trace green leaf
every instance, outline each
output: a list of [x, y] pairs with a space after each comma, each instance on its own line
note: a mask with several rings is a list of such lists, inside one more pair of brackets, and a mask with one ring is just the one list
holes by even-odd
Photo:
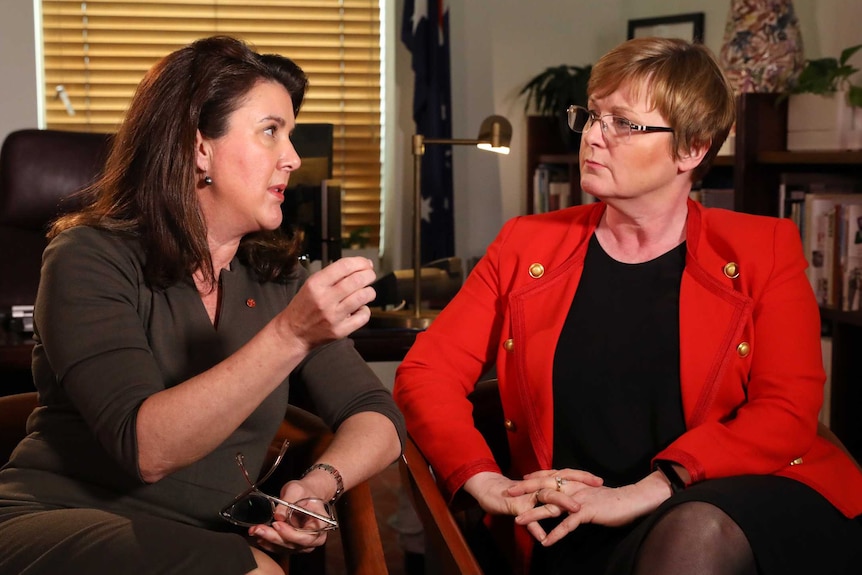
[[862, 48], [862, 44], [860, 44], [855, 46], [849, 47], [843, 50], [841, 54], [839, 62], [843, 66], [849, 59], [852, 55]]
[[519, 96], [524, 97], [525, 113], [534, 108], [539, 115], [554, 116], [561, 114], [568, 106], [573, 104], [586, 105], [586, 97], [587, 85], [591, 71], [591, 65], [581, 67], [563, 64], [558, 66], [552, 66], [547, 68], [526, 83], [519, 92]]
[[846, 63], [850, 57], [862, 48], [862, 44], [843, 49], [839, 59], [829, 57], [810, 60], [807, 60], [794, 86], [790, 89], [790, 93], [810, 93], [822, 95], [832, 93], [840, 90], [852, 88], [849, 79], [858, 69]]

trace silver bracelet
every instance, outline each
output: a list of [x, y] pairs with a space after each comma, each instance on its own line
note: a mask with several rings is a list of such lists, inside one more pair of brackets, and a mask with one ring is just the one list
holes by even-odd
[[336, 502], [344, 491], [344, 489], [342, 477], [338, 470], [331, 465], [324, 463], [317, 463], [310, 466], [302, 475], [303, 478], [315, 469], [321, 469], [331, 474], [334, 478], [336, 482], [336, 490], [329, 503], [332, 504]]

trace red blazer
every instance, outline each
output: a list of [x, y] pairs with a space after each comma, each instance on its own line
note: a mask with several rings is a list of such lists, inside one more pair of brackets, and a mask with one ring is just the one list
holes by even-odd
[[[821, 493], [848, 517], [862, 514], [862, 473], [839, 448], [816, 434], [825, 378], [821, 357], [819, 311], [809, 283], [798, 229], [788, 220], [706, 208], [689, 201], [686, 264], [680, 287], [680, 368], [682, 400], [687, 431], [655, 457], [683, 464], [694, 481], [744, 474], [773, 474], [797, 479]], [[495, 361], [512, 460], [511, 478], [551, 467], [553, 438], [552, 379], [553, 357], [565, 317], [578, 285], [589, 240], [606, 206], [602, 202], [538, 215], [509, 220], [454, 299], [418, 339], [398, 369], [393, 395], [406, 417], [408, 430], [451, 495], [470, 477], [481, 471], [500, 471], [483, 438], [472, 425], [471, 405], [465, 397]]]

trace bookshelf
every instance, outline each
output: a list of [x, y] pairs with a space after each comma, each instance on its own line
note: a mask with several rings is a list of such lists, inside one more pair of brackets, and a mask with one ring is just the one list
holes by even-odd
[[[810, 173], [837, 174], [862, 179], [862, 151], [787, 151], [787, 102], [774, 94], [744, 94], [738, 102], [734, 171], [735, 207], [738, 211], [769, 215], [778, 215], [778, 186], [783, 173]], [[844, 311], [834, 308], [821, 307], [821, 317], [832, 338], [830, 426], [858, 460], [862, 455], [862, 428], [857, 422], [862, 403], [862, 312]]]
[[534, 174], [539, 164], [552, 164], [568, 171], [569, 179], [569, 204], [579, 203], [580, 197], [580, 184], [578, 158], [577, 152], [570, 149], [563, 141], [557, 119], [543, 116], [527, 116], [527, 176], [526, 187], [527, 213], [535, 213], [534, 198]]
[[[711, 172], [733, 180], [734, 207], [737, 211], [772, 216], [778, 215], [778, 191], [782, 173], [803, 172], [821, 172], [825, 174], [841, 174], [862, 179], [862, 151], [787, 151], [787, 101], [776, 94], [742, 94], [738, 100], [734, 156], [717, 157]], [[821, 307], [821, 316], [832, 337], [830, 424], [833, 431], [845, 444], [857, 459], [862, 459], [862, 427], [857, 423], [862, 407], [862, 313]], [[532, 178], [537, 164], [544, 162], [566, 165], [573, 176], [570, 181], [579, 188], [577, 155], [564, 149], [559, 135], [551, 132], [556, 129], [551, 120], [528, 117], [527, 142], [527, 211], [532, 214]], [[572, 200], [577, 201], [579, 195], [573, 195]]]

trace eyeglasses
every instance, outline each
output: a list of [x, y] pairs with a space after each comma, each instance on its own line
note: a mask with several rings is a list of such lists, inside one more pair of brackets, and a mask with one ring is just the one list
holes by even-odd
[[[610, 141], [627, 141], [633, 132], [674, 132], [673, 128], [641, 125], [636, 124], [621, 116], [610, 114], [599, 115], [592, 111], [582, 107], [573, 105], [568, 107], [567, 112], [569, 126], [572, 131], [580, 133], [587, 132], [594, 121], [600, 121], [603, 135]], [[610, 122], [605, 120], [609, 118]]]
[[270, 525], [274, 522], [276, 509], [280, 505], [288, 508], [287, 523], [296, 530], [311, 533], [336, 530], [339, 526], [331, 503], [317, 498], [305, 498], [291, 503], [261, 492], [257, 487], [270, 477], [282, 460], [289, 444], [286, 440], [271, 468], [257, 483], [253, 482], [244, 465], [244, 456], [237, 452], [236, 461], [250, 488], [240, 494], [228, 505], [220, 511], [220, 517], [235, 525], [247, 527], [258, 525]]

